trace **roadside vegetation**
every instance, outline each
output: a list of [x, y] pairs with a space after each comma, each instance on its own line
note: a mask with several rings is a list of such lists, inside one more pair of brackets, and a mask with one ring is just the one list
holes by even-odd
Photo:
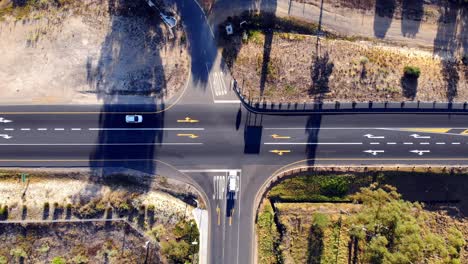
[[[415, 48], [410, 48], [377, 40], [354, 37], [341, 36], [322, 28], [320, 40], [316, 37], [319, 25], [297, 21], [288, 19], [271, 17], [265, 14], [259, 15], [246, 15], [229, 19], [236, 26], [240, 20], [249, 22], [242, 29], [237, 27], [237, 34], [226, 36], [219, 42], [223, 49], [223, 54], [233, 75], [241, 86], [246, 97], [275, 102], [338, 101], [376, 102], [393, 101], [442, 101], [461, 102], [468, 101], [468, 66], [463, 61], [464, 53], [450, 57], [439, 56], [432, 51]], [[288, 23], [289, 27], [281, 26]], [[408, 70], [413, 71], [408, 76]]]
[[[163, 177], [148, 178], [141, 175], [114, 175], [107, 178], [92, 176], [84, 172], [69, 171], [47, 172], [33, 172], [28, 174], [24, 182], [20, 173], [13, 171], [2, 171], [0, 177], [0, 220], [8, 221], [0, 225], [0, 239], [2, 246], [0, 250], [0, 264], [3, 258], [9, 263], [22, 260], [28, 263], [60, 262], [62, 258], [67, 263], [95, 263], [119, 261], [119, 263], [139, 263], [144, 261], [146, 251], [142, 247], [146, 241], [150, 241], [150, 252], [155, 262], [148, 263], [187, 263], [198, 259], [199, 230], [192, 214], [195, 196], [191, 189], [183, 184]], [[25, 224], [7, 223], [13, 220], [17, 221], [26, 220], [38, 221], [38, 223]], [[90, 219], [93, 222], [69, 222], [69, 220]], [[59, 220], [61, 223], [46, 223], [50, 220]], [[67, 254], [71, 251], [77, 254]], [[75, 257], [82, 259], [78, 261]]]
[[[462, 263], [468, 256], [465, 239], [468, 235], [468, 222], [464, 216], [468, 203], [465, 199], [456, 201], [451, 199], [463, 198], [467, 188], [462, 186], [449, 189], [450, 197], [442, 193], [447, 186], [461, 185], [466, 174], [443, 171], [388, 171], [361, 171], [335, 172], [319, 171], [300, 176], [290, 176], [274, 185], [267, 194], [258, 212], [256, 227], [257, 231], [259, 263], [414, 263]], [[394, 187], [387, 183], [401, 187], [401, 193]], [[427, 192], [429, 188], [432, 193]]]

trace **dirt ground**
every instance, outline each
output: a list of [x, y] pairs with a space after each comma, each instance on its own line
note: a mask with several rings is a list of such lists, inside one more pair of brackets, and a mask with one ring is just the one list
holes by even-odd
[[[264, 97], [266, 101], [282, 102], [331, 101], [416, 101], [468, 101], [468, 68], [459, 61], [442, 60], [430, 52], [410, 48], [391, 46], [376, 42], [338, 39], [322, 39], [317, 43], [317, 37], [288, 33], [275, 33], [271, 38], [271, 44], [265, 45], [265, 35], [261, 32], [256, 32], [255, 37], [242, 44], [241, 36], [236, 36], [225, 49], [233, 52], [225, 52], [234, 63], [232, 67], [233, 75], [243, 87], [245, 95], [253, 98]], [[420, 68], [421, 74], [417, 82], [405, 78], [403, 72], [405, 66], [415, 66]]]
[[[8, 220], [35, 219], [73, 219], [82, 218], [78, 212], [82, 208], [89, 204], [100, 205], [104, 207], [100, 213], [96, 214], [98, 218], [104, 217], [104, 209], [113, 206], [115, 211], [119, 210], [118, 206], [123, 201], [130, 199], [131, 206], [137, 210], [143, 205], [147, 209], [150, 205], [154, 207], [152, 214], [157, 215], [156, 222], [168, 225], [174, 225], [183, 218], [191, 219], [194, 207], [165, 192], [158, 190], [159, 180], [153, 182], [154, 187], [148, 187], [144, 185], [122, 184], [118, 182], [99, 182], [87, 180], [88, 175], [83, 173], [51, 173], [47, 175], [30, 173], [25, 184], [21, 180], [19, 174], [12, 172], [2, 172], [0, 179], [0, 205], [8, 205]], [[47, 201], [49, 205], [49, 212], [45, 218], [44, 205]], [[68, 204], [72, 205], [71, 213], [67, 217], [66, 208]], [[26, 213], [22, 212], [24, 207], [27, 207]], [[179, 188], [174, 187], [174, 193]]]
[[[18, 258], [12, 253], [16, 250], [25, 254], [24, 263], [51, 263], [52, 259], [56, 257], [63, 257], [67, 263], [142, 263], [145, 261], [146, 251], [143, 247], [146, 241], [141, 235], [124, 222], [104, 223], [99, 223], [57, 223], [53, 225], [41, 224], [4, 224], [0, 225], [0, 240], [2, 244], [0, 251], [0, 255], [7, 258], [8, 263], [20, 263]], [[149, 251], [148, 257], [153, 261], [148, 263], [159, 263], [160, 261], [157, 251], [153, 249]], [[79, 258], [84, 262], [78, 262]]]
[[174, 29], [174, 38], [170, 39], [170, 34], [156, 12], [150, 10], [145, 1], [97, 0], [73, 1], [62, 1], [60, 6], [48, 5], [35, 7], [19, 6], [12, 9], [10, 0], [2, 0], [0, 7], [1, 16], [0, 25], [0, 48], [2, 55], [0, 62], [0, 78], [2, 82], [0, 92], [0, 102], [12, 104], [30, 104], [105, 103], [143, 103], [153, 101], [157, 98], [167, 100], [184, 87], [188, 73], [188, 57], [185, 36], [181, 25]]

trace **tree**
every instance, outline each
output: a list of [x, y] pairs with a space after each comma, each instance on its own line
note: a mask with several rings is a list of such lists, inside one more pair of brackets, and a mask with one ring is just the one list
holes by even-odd
[[[351, 230], [351, 235], [362, 241], [363, 251], [364, 252], [362, 262], [367, 263], [396, 263], [400, 264], [425, 262], [424, 260], [436, 258], [439, 259], [446, 259], [447, 253], [445, 239], [430, 232], [425, 222], [427, 216], [419, 203], [413, 203], [402, 200], [400, 195], [395, 188], [387, 185], [380, 188], [374, 184], [367, 188], [361, 188], [361, 191], [351, 196], [353, 200], [362, 204], [362, 210], [348, 219]], [[457, 252], [462, 243], [457, 239], [461, 237], [453, 232], [453, 252]]]
[[167, 242], [163, 241], [162, 243], [161, 241], [161, 250], [163, 254], [164, 255], [170, 260], [173, 262], [178, 263], [185, 263], [186, 261], [190, 261], [190, 256], [189, 252], [190, 246], [187, 242], [183, 241], [178, 242], [175, 240], [170, 240]]

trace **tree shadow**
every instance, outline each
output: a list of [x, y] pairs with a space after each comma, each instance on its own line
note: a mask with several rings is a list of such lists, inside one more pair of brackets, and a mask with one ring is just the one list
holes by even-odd
[[61, 218], [64, 212], [64, 211], [63, 207], [54, 207], [53, 214], [53, 220], [56, 220]]
[[411, 100], [414, 100], [416, 96], [417, 92], [418, 84], [418, 80], [417, 78], [413, 76], [403, 75], [400, 80], [400, 82], [403, 92], [403, 96]]
[[458, 71], [457, 65], [458, 63], [454, 61], [450, 60], [443, 60], [442, 63], [442, 75], [446, 83], [446, 95], [448, 102], [452, 102], [457, 95], [458, 93], [458, 84], [460, 77]]
[[419, 31], [421, 22], [424, 15], [424, 0], [402, 0], [401, 8], [402, 10], [401, 33], [406, 37], [414, 37]]
[[305, 129], [305, 133], [307, 134], [307, 144], [305, 150], [307, 159], [307, 163], [310, 167], [311, 166], [315, 164], [315, 159], [317, 154], [318, 140], [322, 118], [322, 115], [318, 113], [319, 114], [310, 114], [307, 121]]
[[275, 27], [275, 14], [265, 14], [265, 27], [264, 34], [265, 38], [263, 46], [262, 63], [260, 75], [260, 85], [259, 83], [260, 91], [260, 96], [263, 96], [264, 91], [268, 76], [271, 72], [270, 60], [271, 58], [271, 51], [273, 39], [274, 33], [273, 35], [273, 30]]
[[[157, 149], [163, 141], [164, 115], [162, 111], [165, 107], [166, 81], [160, 51], [161, 38], [167, 37], [163, 32], [159, 17], [155, 11], [150, 9], [145, 1], [110, 0], [108, 10], [110, 17], [110, 28], [101, 47], [100, 57], [95, 69], [89, 70], [89, 62], [86, 66], [91, 75], [88, 79], [95, 87], [97, 97], [102, 101], [97, 130], [97, 137], [95, 146], [90, 155], [90, 166], [95, 177], [105, 177], [105, 168], [122, 168], [139, 170], [152, 174], [156, 174], [155, 160]], [[127, 123], [125, 114], [114, 113], [115, 111], [140, 114], [144, 118], [142, 123]], [[123, 91], [122, 86], [128, 87]]]
[[311, 68], [311, 76], [312, 84], [309, 90], [309, 95], [316, 97], [316, 101], [321, 102], [325, 93], [329, 92], [329, 79], [333, 71], [334, 63], [330, 61], [330, 57], [327, 51], [323, 56], [317, 54], [316, 58]]
[[324, 235], [322, 228], [314, 227], [313, 224], [310, 228], [308, 239], [308, 243], [307, 247], [308, 247], [307, 253], [308, 251], [307, 262], [309, 264], [320, 264], [321, 262], [321, 257], [324, 249], [324, 245], [323, 241]]
[[396, 0], [376, 0], [375, 9], [373, 29], [374, 31], [374, 36], [378, 38], [385, 38], [387, 32], [391, 24], [394, 14], [396, 7]]
[[184, 28], [186, 33], [189, 46], [189, 53], [191, 64], [191, 72], [192, 80], [196, 87], [205, 89], [209, 79], [209, 73], [217, 56], [217, 46], [215, 37], [212, 34], [212, 32], [203, 12], [196, 2], [198, 1], [175, 0], [175, 6], [180, 13], [183, 20]]
[[27, 218], [28, 210], [26, 206], [23, 206], [22, 208], [21, 219], [24, 220]]
[[439, 9], [441, 14], [438, 21], [438, 25], [436, 38], [434, 40], [434, 54], [443, 57], [452, 57], [455, 53], [459, 46], [457, 36], [457, 32], [459, 12], [459, 6], [455, 3], [451, 1], [444, 1]]
[[43, 213], [42, 218], [43, 220], [47, 220], [49, 218], [50, 212], [50, 207], [47, 203], [47, 205], [44, 205], [43, 209]]

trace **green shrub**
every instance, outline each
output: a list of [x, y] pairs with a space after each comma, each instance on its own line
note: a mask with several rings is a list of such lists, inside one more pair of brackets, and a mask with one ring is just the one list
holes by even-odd
[[7, 258], [4, 256], [0, 256], [0, 264], [7, 264], [8, 262]]
[[258, 30], [249, 30], [248, 33], [248, 42], [252, 42], [259, 45], [263, 44], [265, 37], [264, 33], [262, 31]]
[[159, 224], [154, 227], [154, 229], [153, 227], [149, 233], [156, 241], [160, 241], [160, 238], [166, 234], [166, 230], [164, 226], [162, 224]]
[[51, 262], [51, 264], [66, 264], [66, 260], [62, 257], [58, 256], [59, 257], [54, 257]]
[[26, 252], [22, 247], [18, 246], [15, 248], [10, 250], [10, 255], [18, 259], [21, 258], [25, 258], [27, 257], [27, 253]]
[[313, 214], [313, 218], [312, 222], [314, 226], [322, 230], [326, 228], [329, 224], [330, 221], [328, 215], [316, 212], [316, 213]]
[[405, 66], [404, 69], [404, 75], [407, 77], [415, 78], [419, 78], [419, 77], [421, 73], [420, 68], [415, 66]]
[[154, 212], [155, 210], [155, 206], [153, 204], [149, 204], [151, 205], [148, 205], [147, 210], [148, 211]]

